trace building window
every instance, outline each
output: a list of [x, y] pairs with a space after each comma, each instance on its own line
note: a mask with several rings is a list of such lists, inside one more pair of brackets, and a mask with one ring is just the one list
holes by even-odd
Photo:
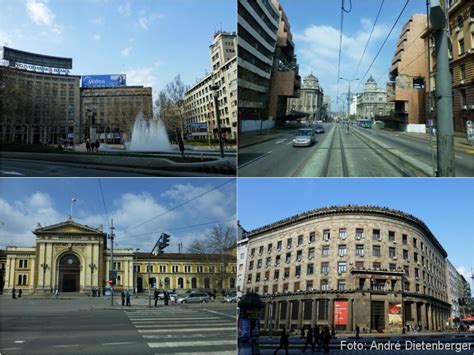
[[464, 23], [463, 16], [461, 15], [459, 15], [456, 20], [457, 27], [461, 30], [463, 29]]
[[467, 105], [467, 101], [466, 90], [467, 89], [463, 88], [461, 90], [461, 104], [462, 106], [466, 106]]
[[23, 260], [19, 260], [19, 268], [28, 268], [28, 260], [26, 259], [21, 259]]
[[415, 252], [414, 255], [414, 262], [418, 262], [418, 253]]
[[260, 246], [259, 249], [259, 255], [262, 255], [264, 251], [264, 246]]
[[417, 239], [415, 238], [413, 238], [413, 244], [414, 248], [417, 248]]
[[322, 249], [322, 256], [329, 256], [329, 246], [323, 246]]
[[249, 274], [247, 279], [247, 283], [251, 283], [252, 281], [252, 276], [253, 275]]
[[376, 270], [380, 270], [381, 268], [381, 263], [379, 262], [373, 262], [373, 269]]
[[408, 276], [410, 275], [409, 272], [409, 266], [404, 266], [404, 271], [407, 277]]
[[323, 229], [323, 240], [325, 241], [329, 241], [330, 237], [330, 231], [329, 229], [325, 229], [324, 231]]
[[255, 256], [255, 248], [252, 248], [251, 251], [250, 256], [253, 257]]
[[277, 250], [280, 251], [282, 247], [282, 241], [278, 241], [277, 244]]
[[322, 263], [321, 264], [321, 273], [323, 273], [327, 274], [329, 271], [329, 262], [324, 262]]
[[471, 6], [470, 13], [470, 20], [473, 21], [474, 21], [474, 5], [472, 8]]
[[290, 268], [285, 268], [284, 271], [284, 277], [285, 279], [289, 277], [290, 273]]
[[380, 247], [381, 246], [376, 245], [378, 246], [373, 246], [373, 256], [379, 257], [381, 256]]
[[310, 281], [306, 281], [306, 291], [312, 291], [313, 289], [313, 282], [312, 280]]
[[393, 231], [389, 231], [388, 236], [389, 236], [389, 240], [390, 242], [394, 242], [395, 240], [395, 232]]
[[379, 240], [381, 239], [380, 234], [380, 230], [378, 229], [373, 229], [373, 235], [372, 239], [375, 240]]
[[300, 262], [302, 259], [302, 250], [298, 250], [296, 256], [298, 262]]
[[266, 260], [266, 267], [270, 267], [271, 265], [271, 257], [267, 257]]
[[347, 232], [346, 228], [340, 228], [339, 231], [339, 238], [343, 240], [345, 240], [347, 237]]
[[392, 263], [390, 263], [389, 266], [389, 270], [391, 271], [395, 271], [396, 269], [396, 264]]
[[297, 244], [299, 247], [302, 243], [303, 245], [303, 235], [299, 235], [297, 239]]
[[289, 250], [292, 246], [292, 240], [290, 237], [287, 241], [287, 247]]
[[257, 269], [258, 269], [262, 267], [262, 259], [258, 259], [257, 264]]
[[392, 247], [389, 247], [389, 257], [395, 257], [396, 255], [396, 248]]
[[241, 253], [240, 255], [240, 259], [242, 260], [245, 259], [245, 253]]
[[278, 293], [278, 284], [272, 286], [272, 292], [275, 293], [273, 294]]
[[288, 283], [284, 283], [283, 286], [283, 292], [289, 292], [289, 285]]
[[338, 290], [342, 290], [341, 291], [346, 289], [346, 284], [345, 280], [338, 280]]
[[345, 261], [339, 261], [338, 264], [338, 273], [341, 273], [346, 272], [347, 268], [346, 263]]
[[460, 78], [461, 80], [465, 80], [466, 78], [466, 69], [465, 64], [461, 64], [460, 67]]
[[339, 252], [339, 256], [342, 257], [346, 255], [347, 255], [347, 250], [346, 245], [339, 245], [338, 252]]
[[316, 237], [316, 233], [314, 232], [310, 232], [309, 237], [309, 242], [311, 243], [315, 241]]
[[407, 243], [408, 238], [407, 240], [408, 236], [406, 234], [402, 234], [402, 241], [403, 245], [407, 245], [408, 241]]
[[458, 41], [459, 49], [459, 55], [463, 55], [465, 52], [464, 42], [464, 38], [463, 38]]
[[253, 270], [254, 265], [254, 261], [250, 261], [249, 264], [249, 270]]
[[275, 281], [278, 280], [279, 276], [279, 270], [275, 270], [274, 273], [274, 279]]
[[186, 270], [183, 270], [187, 273], [191, 273], [191, 266], [189, 265], [185, 265], [184, 269]]
[[364, 262], [362, 261], [356, 261], [355, 264], [356, 269], [364, 269]]
[[254, 281], [259, 282], [260, 280], [260, 273], [256, 273], [256, 280]]
[[314, 265], [315, 264], [311, 263], [307, 265], [307, 275], [312, 275], [314, 272]]
[[356, 256], [364, 256], [364, 245], [356, 245]]
[[203, 266], [199, 265], [198, 267], [197, 265], [197, 271], [198, 273], [202, 273], [203, 271]]
[[267, 248], [267, 252], [271, 252], [272, 250], [272, 243], [271, 243], [269, 244], [268, 244]]
[[300, 277], [301, 275], [301, 266], [299, 265], [295, 267], [295, 275], [296, 277]]
[[166, 266], [164, 265], [160, 265], [160, 273], [166, 273]]
[[276, 256], [275, 265], [279, 265], [280, 264], [281, 256], [279, 255]]
[[363, 238], [364, 238], [364, 229], [362, 228], [357, 228], [356, 231], [356, 239], [359, 240]]
[[268, 286], [264, 286], [263, 289], [263, 293], [264, 295], [268, 294]]
[[173, 265], [172, 268], [172, 272], [175, 273], [179, 272], [179, 266], [177, 265]]
[[308, 251], [308, 258], [311, 259], [315, 256], [315, 248], [313, 247], [311, 248], [309, 248]]
[[408, 259], [408, 250], [403, 250], [403, 259], [406, 260]]
[[287, 253], [286, 256], [285, 261], [286, 263], [290, 263], [291, 259], [291, 253]]
[[320, 288], [322, 291], [326, 291], [330, 289], [329, 288], [328, 280], [321, 280]]

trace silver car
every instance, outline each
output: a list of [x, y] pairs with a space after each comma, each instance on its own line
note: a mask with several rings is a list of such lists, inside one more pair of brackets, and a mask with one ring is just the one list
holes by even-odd
[[194, 292], [192, 293], [187, 295], [181, 296], [183, 297], [178, 298], [178, 303], [207, 303], [210, 301], [210, 297], [207, 293], [203, 292]]
[[298, 129], [298, 130], [295, 134], [293, 141], [293, 145], [294, 147], [301, 146], [310, 146], [315, 143], [315, 137], [314, 130], [311, 128], [304, 128], [302, 129]]

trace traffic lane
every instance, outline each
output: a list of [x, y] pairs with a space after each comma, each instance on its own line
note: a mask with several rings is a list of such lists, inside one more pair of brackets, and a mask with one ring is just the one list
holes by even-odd
[[[325, 138], [326, 133], [316, 135], [316, 144], [309, 147], [293, 147], [293, 139], [294, 135], [289, 135], [276, 141], [270, 142], [263, 147], [259, 148], [261, 153], [259, 157], [250, 162], [239, 167], [238, 176], [261, 176], [286, 177], [293, 176], [300, 167], [307, 160], [317, 151], [321, 140]], [[248, 148], [256, 147], [254, 146]]]
[[54, 354], [77, 353], [111, 354], [120, 353], [151, 353], [143, 340], [136, 332], [123, 311], [82, 311], [47, 314], [43, 313], [37, 316], [32, 311], [30, 316], [18, 316], [7, 321], [2, 318], [2, 336], [0, 340], [0, 351], [5, 354], [16, 353]]
[[[395, 145], [395, 148], [412, 156], [427, 164], [432, 165], [433, 159], [436, 166], [437, 154], [436, 145], [432, 149], [430, 146], [430, 142], [413, 137], [409, 137], [393, 133], [381, 131], [377, 129], [368, 129], [367, 132], [372, 135], [378, 138], [382, 141], [387, 144]], [[455, 152], [455, 166], [456, 176], [474, 176], [474, 156], [466, 153], [459, 152]], [[436, 144], [435, 138], [433, 143]]]

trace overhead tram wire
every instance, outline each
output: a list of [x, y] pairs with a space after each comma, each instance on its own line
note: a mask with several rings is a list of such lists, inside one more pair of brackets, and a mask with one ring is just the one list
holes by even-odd
[[352, 0], [349, 0], [349, 9], [345, 9], [344, 2], [346, 0], [341, 0], [341, 12], [340, 31], [339, 46], [338, 63], [337, 84], [337, 93], [336, 97], [340, 96], [339, 95], [340, 72], [340, 67], [342, 48], [343, 29], [344, 13], [350, 13], [352, 10]]
[[395, 22], [391, 28], [374, 58], [369, 67], [362, 78], [361, 79], [355, 91], [356, 92], [367, 75], [378, 57], [387, 41], [394, 29], [401, 17], [404, 12], [410, 1], [411, 0], [406, 0], [406, 2], [404, 6], [400, 12]]
[[156, 216], [137, 225], [128, 229], [123, 232], [124, 234], [132, 230], [140, 227], [171, 212], [172, 211], [189, 203], [200, 198], [201, 197], [215, 190], [216, 190], [225, 185], [235, 181], [235, 179], [232, 179], [216, 186], [211, 189], [204, 192], [196, 196], [195, 197], [177, 205], [161, 213]]
[[361, 64], [364, 57], [369, 44], [376, 25], [378, 21], [381, 11], [383, 7], [384, 3], [385, 0], [382, 0], [377, 14], [371, 31], [367, 42], [365, 46], [364, 50], [359, 62], [355, 73], [355, 74], [351, 77], [356, 78]]
[[106, 215], [107, 221], [107, 223], [110, 229], [110, 221], [106, 204], [105, 200], [102, 186], [100, 177], [98, 179], [99, 184], [102, 200], [103, 204]]

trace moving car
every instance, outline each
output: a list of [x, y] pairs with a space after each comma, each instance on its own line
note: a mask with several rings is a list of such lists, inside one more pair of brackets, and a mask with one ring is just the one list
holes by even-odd
[[315, 143], [314, 129], [310, 128], [301, 128], [303, 129], [298, 129], [293, 140], [293, 145], [294, 147], [299, 146], [310, 146]]
[[226, 303], [236, 303], [237, 301], [237, 296], [236, 292], [231, 292], [224, 298], [223, 302]]
[[321, 134], [325, 132], [324, 127], [322, 125], [318, 125], [314, 127], [314, 132], [317, 134]]
[[195, 292], [179, 297], [177, 302], [182, 304], [189, 303], [207, 303], [210, 301], [210, 297], [207, 293], [203, 292]]

